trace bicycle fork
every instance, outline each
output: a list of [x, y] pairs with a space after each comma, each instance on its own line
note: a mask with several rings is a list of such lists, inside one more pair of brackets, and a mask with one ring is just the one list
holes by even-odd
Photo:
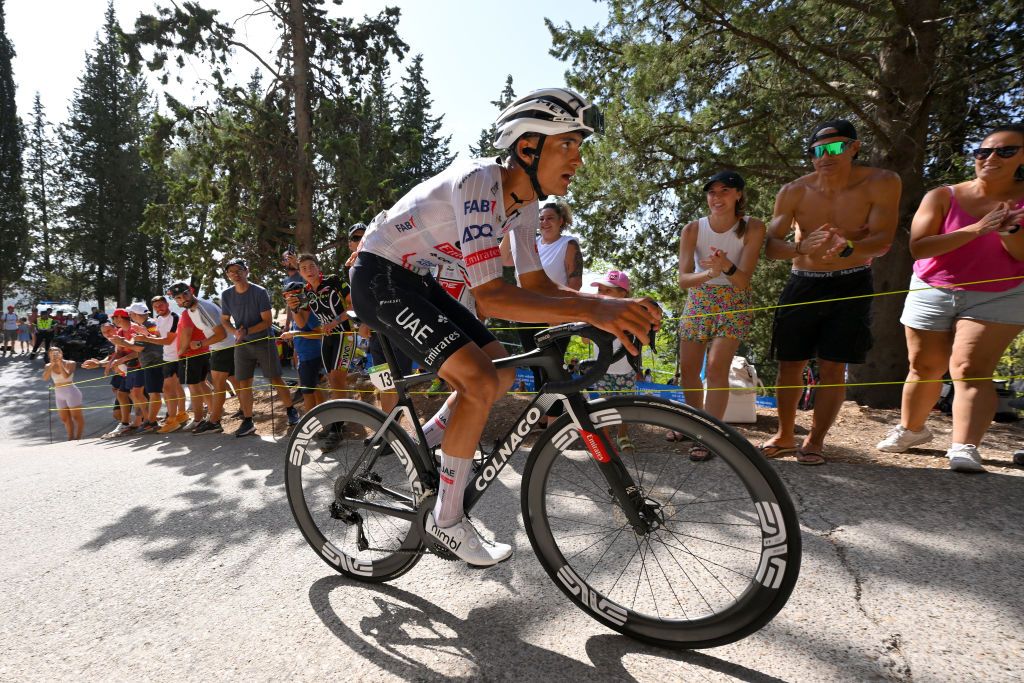
[[588, 411], [588, 404], [580, 393], [565, 398], [563, 402], [579, 433], [580, 438], [589, 454], [595, 461], [609, 487], [608, 491], [616, 501], [636, 533], [641, 536], [646, 535], [663, 524], [663, 516], [656, 502], [645, 499], [643, 492], [635, 483], [620, 459], [620, 455], [605, 433], [604, 429], [595, 426]]

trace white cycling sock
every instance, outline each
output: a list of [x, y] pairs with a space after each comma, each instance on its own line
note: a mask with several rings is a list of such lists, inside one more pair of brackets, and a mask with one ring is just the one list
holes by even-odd
[[436, 524], [440, 527], [449, 527], [459, 521], [464, 515], [463, 505], [465, 489], [472, 471], [473, 458], [456, 458], [448, 455], [441, 451], [440, 482], [438, 494], [433, 513]]
[[441, 443], [451, 412], [449, 405], [450, 399], [444, 403], [439, 411], [424, 424], [423, 428], [423, 432], [427, 447], [432, 449]]

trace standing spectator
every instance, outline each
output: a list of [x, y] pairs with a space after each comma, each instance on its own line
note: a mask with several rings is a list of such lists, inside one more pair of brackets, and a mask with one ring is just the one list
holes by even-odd
[[6, 312], [2, 317], [2, 347], [0, 347], [0, 357], [9, 351], [12, 358], [15, 354], [15, 341], [17, 340], [18, 326], [18, 318], [13, 305], [8, 305]]
[[[305, 282], [298, 270], [297, 254], [294, 250], [293, 246], [289, 245], [287, 250], [283, 253], [282, 257], [281, 264], [286, 274], [282, 281], [281, 286], [282, 291], [288, 290], [291, 285], [303, 285], [304, 287]], [[286, 313], [285, 330], [292, 330], [292, 310], [287, 305], [285, 308]]]
[[[126, 309], [118, 308], [111, 315], [115, 332], [106, 338], [116, 346], [113, 352], [106, 360], [104, 375], [116, 374], [111, 383], [117, 391], [117, 397], [120, 410], [120, 424], [107, 436], [116, 437], [130, 433], [142, 426], [145, 402], [144, 387], [144, 379], [138, 359], [140, 348], [136, 348], [131, 342], [132, 337], [130, 316]], [[133, 421], [132, 412], [136, 415]]]
[[32, 335], [32, 329], [26, 317], [21, 317], [18, 326], [18, 334], [19, 350], [21, 354], [26, 355], [29, 353], [31, 347]]
[[[231, 352], [230, 343], [226, 338], [226, 332], [220, 322], [220, 309], [209, 301], [197, 298], [189, 284], [181, 281], [171, 284], [167, 291], [184, 310], [180, 317], [176, 336], [179, 361], [179, 381], [188, 387], [193, 413], [192, 432], [223, 431], [220, 422], [224, 399], [224, 392], [215, 392], [206, 379], [207, 375], [211, 375], [215, 383], [225, 382], [231, 371], [226, 366], [218, 365], [221, 369], [211, 372], [211, 350]], [[214, 354], [217, 364], [227, 362], [226, 354]], [[209, 407], [208, 415], [205, 407]]]
[[235, 285], [221, 292], [222, 312], [221, 321], [226, 331], [234, 339], [234, 362], [238, 396], [243, 413], [243, 422], [235, 434], [238, 438], [254, 432], [252, 386], [255, 368], [259, 366], [265, 378], [269, 380], [286, 410], [289, 425], [295, 425], [299, 419], [297, 411], [292, 404], [292, 398], [282, 378], [282, 370], [272, 329], [270, 297], [266, 289], [248, 281], [248, 267], [243, 259], [237, 258], [230, 261], [226, 267], [227, 278]]
[[[303, 399], [304, 410], [307, 412], [323, 401], [318, 388], [323, 365], [321, 355], [321, 336], [314, 331], [320, 325], [316, 315], [311, 313], [301, 329], [293, 319], [290, 330], [283, 332], [280, 338], [292, 341], [298, 363], [299, 391]], [[300, 291], [304, 287], [304, 283], [291, 283], [285, 288], [284, 292]]]
[[49, 352], [50, 361], [45, 367], [43, 373], [43, 380], [53, 380], [55, 391], [55, 398], [59, 416], [66, 429], [68, 440], [76, 440], [81, 438], [84, 431], [84, 417], [82, 413], [82, 394], [80, 390], [73, 382], [73, 377], [76, 367], [76, 362], [64, 359], [61, 348], [54, 347]]
[[48, 353], [54, 336], [56, 320], [51, 315], [51, 309], [45, 309], [41, 314], [35, 324], [36, 333], [34, 345], [31, 354], [31, 358], [35, 358], [37, 352], [40, 346], [44, 344], [46, 353]]
[[159, 335], [157, 324], [149, 315], [149, 310], [143, 302], [135, 302], [127, 308], [132, 322], [133, 344], [141, 350], [139, 358], [143, 377], [143, 386], [147, 399], [146, 418], [141, 428], [140, 432], [152, 432], [159, 429], [158, 418], [162, 402], [163, 382], [163, 349], [146, 341]]
[[932, 440], [925, 420], [938, 399], [942, 385], [940, 380], [947, 369], [954, 380], [952, 442], [947, 452], [950, 470], [965, 472], [984, 471], [978, 448], [997, 409], [997, 397], [991, 377], [1002, 354], [1024, 328], [1024, 197], [1024, 125], [1011, 125], [994, 129], [973, 152], [976, 178], [959, 184], [933, 189], [924, 197], [911, 225], [910, 249], [915, 261], [901, 322], [905, 325], [910, 367], [902, 397], [901, 422], [876, 446], [881, 451], [898, 453]]
[[[210, 373], [210, 344], [224, 342], [226, 336], [220, 322], [220, 309], [205, 299], [200, 299], [188, 283], [175, 282], [166, 291], [183, 310], [179, 319], [176, 337], [178, 357], [178, 381], [188, 387], [188, 394], [194, 419], [189, 423], [185, 417], [181, 428], [195, 430], [206, 424], [220, 425], [219, 419], [212, 423], [206, 419], [208, 414], [212, 417], [215, 394], [206, 377]], [[207, 337], [206, 330], [211, 330], [211, 337]]]
[[[744, 179], [735, 171], [721, 171], [710, 178], [703, 187], [710, 214], [687, 224], [681, 231], [679, 253], [679, 286], [687, 291], [687, 299], [680, 327], [680, 371], [686, 403], [719, 419], [724, 417], [729, 398], [729, 373], [733, 356], [753, 323], [751, 281], [765, 236], [765, 224], [745, 214], [746, 198]], [[702, 460], [711, 452], [698, 444], [691, 452], [691, 459]], [[708, 392], [706, 400], [700, 374], [704, 363]], [[669, 440], [683, 440], [682, 434], [670, 433]]]
[[[286, 300], [293, 313], [295, 323], [304, 328], [310, 315], [315, 314], [320, 324], [316, 329], [322, 336], [322, 360], [334, 398], [342, 398], [347, 385], [348, 370], [355, 354], [355, 340], [347, 314], [348, 285], [337, 275], [324, 276], [316, 257], [310, 254], [301, 254], [299, 258], [300, 273], [305, 281], [305, 294], [306, 304], [302, 305], [294, 292], [287, 294]], [[323, 450], [332, 450], [341, 442], [340, 423], [335, 423], [333, 430], [322, 444]]]
[[[842, 405], [847, 363], [863, 363], [872, 344], [870, 323], [872, 284], [871, 260], [889, 250], [896, 228], [901, 184], [900, 177], [891, 171], [852, 164], [861, 147], [854, 125], [844, 120], [831, 120], [814, 127], [807, 148], [815, 171], [784, 186], [777, 195], [773, 218], [768, 229], [766, 257], [791, 260], [793, 271], [782, 293], [775, 313], [771, 350], [779, 362], [778, 386], [795, 388], [777, 389], [779, 425], [777, 432], [760, 448], [767, 458], [794, 452], [800, 465], [824, 465], [824, 440]], [[809, 360], [816, 358], [822, 385], [816, 391], [811, 430], [798, 448], [794, 428], [803, 370]], [[795, 229], [794, 242], [785, 239]]]
[[562, 232], [572, 224], [571, 210], [565, 202], [559, 200], [546, 203], [541, 209], [539, 218], [540, 226], [537, 242], [538, 251], [545, 272], [552, 281], [578, 291], [582, 288], [583, 262], [583, 254], [577, 237]]
[[163, 425], [158, 429], [158, 433], [171, 433], [181, 428], [189, 418], [185, 409], [184, 390], [179, 379], [179, 360], [177, 346], [177, 328], [180, 316], [170, 310], [167, 299], [159, 294], [151, 299], [156, 318], [156, 334], [143, 336], [138, 339], [144, 343], [154, 345], [161, 350], [161, 368], [163, 396], [168, 409]]
[[108, 317], [106, 313], [101, 311], [96, 307], [92, 307], [90, 316], [89, 317], [94, 320], [98, 323], [101, 324], [108, 321]]

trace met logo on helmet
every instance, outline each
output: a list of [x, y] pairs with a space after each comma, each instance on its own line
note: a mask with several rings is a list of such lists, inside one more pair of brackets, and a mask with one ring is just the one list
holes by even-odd
[[483, 224], [481, 225], [470, 225], [465, 228], [461, 240], [463, 244], [473, 241], [482, 237], [487, 238], [493, 237], [493, 227], [489, 224]]

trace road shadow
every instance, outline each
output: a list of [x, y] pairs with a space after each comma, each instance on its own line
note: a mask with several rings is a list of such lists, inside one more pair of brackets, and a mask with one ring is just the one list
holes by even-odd
[[[464, 620], [425, 598], [391, 585], [358, 583], [337, 575], [324, 577], [311, 585], [308, 598], [314, 611], [328, 629], [349, 648], [388, 673], [406, 680], [496, 679], [619, 681], [637, 681], [626, 665], [631, 655], [643, 655], [650, 667], [652, 658], [662, 670], [663, 679], [704, 679], [706, 670], [724, 673], [745, 681], [770, 683], [781, 680], [738, 664], [732, 663], [704, 652], [670, 650], [647, 645], [616, 634], [603, 634], [588, 638], [585, 647], [590, 664], [526, 641], [518, 635], [526, 632], [548, 611], [554, 619], [573, 607], [567, 603], [545, 609], [511, 599], [472, 609]], [[357, 623], [347, 624], [331, 604], [331, 592], [346, 588], [365, 592], [373, 602], [376, 614], [366, 614]]]

